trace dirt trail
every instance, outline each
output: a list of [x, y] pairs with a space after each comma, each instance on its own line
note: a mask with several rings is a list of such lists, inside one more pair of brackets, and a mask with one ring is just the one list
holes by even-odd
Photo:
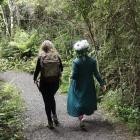
[[86, 124], [87, 128], [87, 132], [84, 132], [80, 130], [79, 125], [79, 121], [75, 118], [73, 118], [67, 115], [66, 106], [66, 96], [61, 94], [57, 93], [56, 98], [58, 115], [61, 125], [53, 130], [49, 130], [46, 126], [47, 126], [47, 120], [45, 112], [44, 105], [41, 94], [39, 92], [36, 86], [33, 82], [33, 76], [27, 73], [13, 72], [6, 72], [0, 74], [0, 78], [1, 78], [16, 85], [17, 88], [21, 91], [21, 95], [23, 99], [25, 102], [26, 107], [25, 118], [25, 131], [26, 139], [29, 140], [133, 140], [127, 131], [123, 129], [123, 127], [118, 129], [113, 125], [107, 121], [104, 120], [102, 116], [104, 115], [99, 112], [97, 112], [93, 115], [87, 118]]

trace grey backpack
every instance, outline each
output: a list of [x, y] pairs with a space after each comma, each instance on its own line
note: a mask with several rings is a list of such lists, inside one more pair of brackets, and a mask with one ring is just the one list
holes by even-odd
[[41, 70], [44, 78], [45, 76], [46, 78], [49, 77], [59, 77], [60, 73], [60, 63], [58, 55], [50, 53], [45, 54], [47, 55], [41, 56]]

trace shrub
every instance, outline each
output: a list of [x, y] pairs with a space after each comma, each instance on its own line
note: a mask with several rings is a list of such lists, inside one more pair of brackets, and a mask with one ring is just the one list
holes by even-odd
[[31, 58], [27, 61], [17, 59], [13, 60], [12, 58], [12, 60], [4, 59], [0, 59], [0, 67], [1, 67], [0, 71], [14, 70], [19, 71], [23, 71], [33, 73], [35, 68], [36, 62], [36, 58]]
[[128, 104], [124, 104], [123, 100], [123, 96], [121, 91], [120, 89], [116, 89], [116, 90], [113, 91], [113, 90], [108, 91], [108, 92], [104, 97], [102, 100], [101, 104], [101, 108], [102, 106], [111, 116], [116, 117], [120, 120], [121, 120], [127, 123], [129, 127], [132, 131], [136, 133], [140, 132], [139, 129], [140, 131], [139, 125], [140, 127], [140, 112], [138, 107], [130, 106]]
[[1, 52], [1, 57], [8, 58], [12, 58], [10, 57], [18, 59], [23, 58], [27, 58], [25, 59], [32, 57], [30, 56], [34, 56], [37, 53], [38, 49], [38, 44], [39, 46], [38, 40], [39, 40], [36, 32], [31, 33], [31, 35], [23, 30], [19, 29], [17, 29], [15, 34], [13, 40], [9, 42], [7, 41], [6, 43], [2, 43], [0, 44]]
[[19, 95], [19, 91], [17, 91], [17, 89], [10, 84], [4, 84], [3, 88], [1, 85], [0, 94], [0, 103], [1, 101], [0, 108], [0, 123], [1, 127], [0, 130], [0, 134], [1, 140], [8, 140], [6, 139], [18, 140], [23, 139], [22, 128], [22, 119], [21, 115], [23, 110], [23, 104]]

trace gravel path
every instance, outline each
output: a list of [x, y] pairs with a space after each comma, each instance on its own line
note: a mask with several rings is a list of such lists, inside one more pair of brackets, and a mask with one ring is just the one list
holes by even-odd
[[59, 94], [58, 92], [56, 96], [57, 108], [58, 115], [61, 125], [53, 130], [49, 130], [46, 126], [47, 126], [47, 120], [46, 116], [43, 102], [42, 97], [37, 88], [33, 82], [33, 78], [32, 75], [26, 73], [14, 72], [6, 72], [0, 74], [0, 78], [1, 78], [16, 85], [17, 89], [18, 87], [21, 92], [21, 95], [25, 102], [26, 107], [25, 118], [25, 131], [26, 139], [29, 140], [82, 140], [133, 140], [126, 130], [121, 127], [118, 128], [102, 118], [103, 114], [99, 112], [97, 112], [93, 115], [89, 117], [87, 117], [86, 126], [87, 124], [87, 131], [81, 131], [79, 127], [79, 123], [77, 119], [68, 116], [66, 110], [66, 97], [67, 96]]

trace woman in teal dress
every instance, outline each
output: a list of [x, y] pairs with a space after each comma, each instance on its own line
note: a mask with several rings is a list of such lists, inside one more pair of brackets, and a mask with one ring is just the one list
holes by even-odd
[[81, 41], [78, 41], [78, 42], [74, 44], [74, 48], [77, 54], [77, 58], [73, 61], [73, 66], [72, 73], [71, 82], [68, 93], [67, 104], [67, 110], [69, 115], [74, 117], [78, 117], [80, 121], [80, 126], [83, 127], [85, 126], [83, 121], [84, 119], [83, 115], [89, 115], [93, 114], [96, 109], [97, 111], [97, 102], [96, 95], [95, 84], [93, 76], [95, 76], [95, 77], [99, 83], [103, 91], [107, 90], [106, 89], [105, 82], [102, 80], [97, 68], [96, 60], [95, 59], [88, 56], [87, 54], [89, 46], [89, 44], [86, 39]]

